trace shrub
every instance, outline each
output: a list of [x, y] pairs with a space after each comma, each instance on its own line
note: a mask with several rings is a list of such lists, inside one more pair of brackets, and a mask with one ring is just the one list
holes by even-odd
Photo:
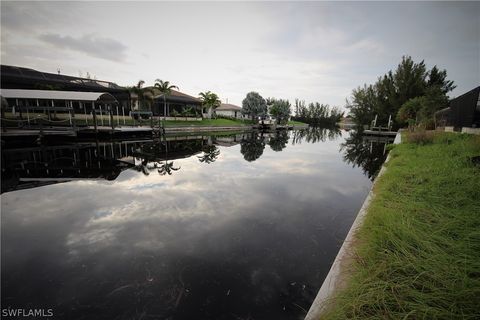
[[413, 143], [423, 145], [432, 143], [434, 139], [435, 133], [434, 131], [429, 131], [422, 129], [417, 129], [416, 131], [412, 132], [408, 132], [406, 135], [406, 141], [409, 143]]

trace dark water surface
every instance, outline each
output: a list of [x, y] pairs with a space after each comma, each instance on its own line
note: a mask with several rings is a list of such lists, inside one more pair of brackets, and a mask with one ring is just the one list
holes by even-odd
[[373, 143], [344, 131], [319, 129], [306, 131], [282, 132], [276, 134], [242, 133], [234, 135], [171, 137], [165, 142], [88, 143], [58, 146], [37, 146], [2, 151], [1, 242], [2, 308], [53, 309], [54, 319], [302, 319], [314, 298], [352, 222], [371, 186], [371, 179], [383, 160], [383, 144]]

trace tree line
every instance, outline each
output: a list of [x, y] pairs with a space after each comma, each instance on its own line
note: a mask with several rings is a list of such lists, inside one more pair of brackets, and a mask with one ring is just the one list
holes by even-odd
[[290, 118], [293, 120], [299, 121], [313, 125], [334, 125], [340, 121], [344, 114], [338, 107], [331, 107], [327, 104], [321, 104], [317, 102], [306, 105], [305, 101], [297, 99], [295, 101], [295, 115], [292, 117], [292, 107], [290, 101], [285, 99], [270, 98], [264, 99], [261, 95], [256, 92], [249, 92], [242, 103], [242, 110], [243, 114], [248, 115], [254, 121], [269, 114], [280, 124], [286, 124]]
[[337, 124], [340, 121], [344, 114], [338, 107], [331, 107], [327, 104], [323, 104], [316, 102], [312, 102], [307, 105], [303, 100], [296, 99], [295, 104], [295, 112], [296, 116], [291, 118], [294, 120], [299, 121], [313, 125], [327, 125], [329, 126]]
[[383, 76], [379, 77], [376, 83], [357, 88], [352, 91], [350, 102], [347, 98], [347, 108], [355, 123], [360, 126], [369, 125], [374, 118], [378, 115], [377, 123], [386, 125], [391, 115], [396, 128], [407, 125], [412, 126], [421, 126], [428, 129], [434, 127], [434, 113], [439, 110], [448, 106], [448, 93], [456, 87], [452, 81], [447, 80], [447, 70], [441, 70], [436, 66], [427, 71], [424, 61], [417, 63], [409, 56], [403, 56], [395, 71], [391, 70]]
[[[276, 120], [278, 124], [286, 124], [290, 119], [314, 125], [333, 125], [339, 122], [344, 114], [338, 107], [331, 107], [326, 104], [321, 104], [317, 102], [306, 105], [304, 100], [295, 99], [295, 116], [292, 116], [292, 106], [289, 100], [285, 99], [271, 98], [264, 99], [258, 92], [249, 92], [242, 102], [242, 114], [248, 116], [255, 122], [260, 118], [270, 115]], [[164, 117], [166, 116], [166, 100], [168, 96], [172, 94], [173, 89], [178, 89], [178, 87], [169, 83], [171, 82], [157, 79], [153, 87], [143, 87], [145, 82], [141, 80], [134, 86], [128, 87], [128, 91], [136, 95], [132, 102], [138, 104], [139, 110], [152, 110], [155, 91], [160, 92], [163, 97]], [[215, 109], [222, 105], [218, 95], [210, 91], [199, 93], [199, 97], [202, 102], [202, 106], [207, 110], [207, 117], [211, 118], [214, 114]], [[186, 116], [197, 112], [191, 109], [185, 109], [182, 115]], [[172, 116], [177, 116], [177, 112], [172, 112]]]

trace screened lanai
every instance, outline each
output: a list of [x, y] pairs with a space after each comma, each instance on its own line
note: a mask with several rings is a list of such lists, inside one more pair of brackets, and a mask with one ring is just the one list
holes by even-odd
[[114, 96], [109, 93], [101, 92], [85, 92], [42, 90], [6, 89], [1, 89], [0, 94], [7, 102], [7, 106], [2, 110], [2, 113], [8, 113], [11, 118], [20, 118], [28, 123], [41, 117], [45, 120], [53, 122], [68, 122], [72, 125], [72, 117], [84, 119], [87, 124], [89, 118], [100, 115], [102, 123], [106, 115], [105, 121], [111, 122], [110, 117], [114, 115], [119, 116], [125, 116], [125, 111], [123, 107], [119, 108], [118, 102]]
[[163, 94], [159, 94], [155, 95], [152, 109], [155, 116], [164, 116], [166, 110], [166, 116], [170, 117], [183, 114], [188, 111], [189, 116], [201, 116], [202, 108], [202, 103], [200, 99], [194, 97], [181, 92], [175, 90], [171, 90], [171, 93], [164, 98]]

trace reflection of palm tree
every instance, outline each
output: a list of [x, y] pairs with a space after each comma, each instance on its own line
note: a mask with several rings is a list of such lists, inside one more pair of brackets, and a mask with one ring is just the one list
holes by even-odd
[[215, 162], [217, 158], [220, 154], [220, 150], [214, 145], [208, 145], [203, 148], [203, 155], [198, 157], [199, 161], [203, 163], [209, 164]]
[[274, 151], [278, 152], [283, 150], [286, 146], [288, 142], [289, 138], [288, 133], [284, 130], [278, 130], [273, 137], [271, 137], [268, 143], [271, 149]]
[[146, 161], [148, 160], [142, 159], [140, 163], [140, 164], [137, 165], [133, 167], [133, 169], [139, 172], [141, 172], [145, 175], [149, 175], [150, 174], [149, 170], [147, 166], [148, 162]]
[[[151, 170], [157, 169], [158, 173], [162, 175], [166, 174], [171, 175], [174, 171], [178, 171], [181, 167], [175, 168], [173, 161], [168, 162], [168, 146], [166, 140], [162, 143], [149, 143], [143, 144], [139, 150], [135, 152], [136, 157], [141, 159], [141, 163], [135, 166], [134, 169], [146, 175], [149, 175]], [[165, 154], [165, 163], [160, 164], [163, 153]]]
[[373, 181], [373, 180], [378, 172], [386, 157], [384, 153], [385, 147], [385, 143], [369, 142], [364, 141], [361, 132], [351, 130], [349, 137], [345, 139], [345, 142], [341, 144], [340, 151], [344, 151], [343, 160], [347, 163], [362, 168], [363, 172]]
[[167, 160], [165, 160], [165, 163], [161, 165], [158, 171], [159, 174], [164, 175], [166, 174], [171, 175], [172, 173], [172, 171], [177, 171], [182, 168], [181, 167], [175, 168], [173, 166], [174, 164], [172, 160], [169, 164]]
[[176, 168], [173, 167], [173, 162], [172, 160], [169, 164], [168, 161], [168, 144], [166, 140], [166, 137], [164, 136], [165, 156], [165, 163], [161, 165], [157, 172], [162, 175], [168, 174], [169, 175], [173, 174], [172, 173], [172, 169], [173, 171], [177, 171], [181, 168], [180, 167]]
[[257, 132], [252, 132], [250, 136], [240, 142], [241, 146], [241, 150], [240, 151], [243, 155], [245, 160], [251, 162], [256, 160], [262, 156], [265, 146], [265, 141], [264, 137]]

